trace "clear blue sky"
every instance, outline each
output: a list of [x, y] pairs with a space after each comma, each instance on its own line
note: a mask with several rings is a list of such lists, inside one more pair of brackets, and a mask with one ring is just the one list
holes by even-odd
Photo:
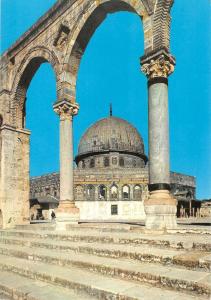
[[[182, 173], [197, 176], [197, 198], [211, 198], [211, 67], [210, 63], [211, 43], [211, 5], [209, 0], [176, 0], [172, 12], [171, 41], [171, 51], [176, 57], [177, 65], [174, 73], [169, 80], [170, 146], [171, 170]], [[143, 55], [143, 38], [142, 25], [139, 18], [135, 14], [119, 12], [108, 16], [104, 22], [100, 25], [90, 41], [81, 62], [77, 83], [77, 100], [81, 107], [78, 115], [74, 121], [74, 132], [75, 154], [77, 153], [77, 146], [81, 136], [88, 126], [97, 120], [108, 115], [110, 102], [112, 102], [114, 115], [124, 118], [136, 126], [144, 139], [146, 151], [148, 151], [147, 122], [147, 88], [145, 76], [140, 72], [139, 57]], [[59, 170], [59, 121], [52, 109], [52, 105], [56, 98], [54, 74], [49, 64], [43, 64], [37, 72], [32, 81], [27, 93], [27, 128], [31, 129], [31, 164], [30, 171], [33, 176]], [[1, 31], [2, 37], [1, 52], [5, 50], [57, 1], [54, 0], [1, 0]]]

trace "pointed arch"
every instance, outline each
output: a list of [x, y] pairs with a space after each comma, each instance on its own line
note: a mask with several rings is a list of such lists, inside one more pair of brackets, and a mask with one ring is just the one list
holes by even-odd
[[16, 76], [13, 81], [12, 92], [13, 97], [11, 106], [13, 113], [12, 119], [14, 124], [19, 128], [23, 128], [24, 126], [23, 122], [25, 111], [24, 113], [25, 107], [26, 93], [32, 79], [36, 72], [42, 64], [47, 62], [51, 65], [55, 75], [56, 79], [56, 83], [57, 97], [58, 97], [60, 89], [60, 62], [58, 58], [54, 52], [43, 46], [31, 48], [25, 56], [18, 68], [16, 72]]
[[98, 27], [103, 21], [106, 17], [108, 13], [114, 13], [120, 11], [126, 11], [134, 13], [140, 16], [140, 22], [141, 18], [145, 18], [152, 13], [152, 7], [151, 3], [147, 0], [136, 1], [126, 0], [119, 0], [115, 1], [109, 0], [105, 0], [103, 1], [96, 1], [87, 3], [84, 8], [82, 13], [75, 22], [75, 27], [71, 30], [72, 34], [69, 38], [69, 45], [64, 56], [62, 74], [62, 81], [67, 88], [68, 85], [69, 94], [71, 95], [72, 101], [75, 101], [76, 93], [76, 83], [78, 71], [81, 59], [88, 43], [95, 31]]

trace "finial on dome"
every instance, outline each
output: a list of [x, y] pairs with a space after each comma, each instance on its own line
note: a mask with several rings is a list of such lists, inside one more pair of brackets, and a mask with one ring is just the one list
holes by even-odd
[[112, 116], [112, 103], [110, 103], [110, 116]]

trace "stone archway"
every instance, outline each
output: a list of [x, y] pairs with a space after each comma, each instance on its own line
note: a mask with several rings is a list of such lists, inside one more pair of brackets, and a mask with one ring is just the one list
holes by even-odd
[[45, 47], [35, 47], [30, 50], [23, 59], [16, 73], [12, 88], [13, 100], [12, 98], [13, 116], [13, 122], [17, 128], [25, 128], [25, 108], [26, 96], [27, 90], [33, 77], [39, 68], [43, 63], [49, 63], [52, 67], [55, 74], [57, 87], [57, 94], [58, 96], [59, 84], [59, 69], [60, 63], [58, 58], [53, 51]]
[[[3, 213], [4, 220], [11, 220], [11, 214], [13, 221], [9, 224], [5, 221], [5, 226], [13, 226], [27, 219], [27, 208], [25, 212], [25, 203], [29, 193], [29, 168], [28, 163], [29, 151], [28, 146], [30, 133], [24, 129], [24, 107], [26, 91], [31, 79], [41, 63], [48, 61], [54, 68], [57, 79], [57, 99], [54, 106], [54, 110], [60, 117], [60, 203], [57, 215], [59, 221], [59, 213], [63, 221], [77, 221], [79, 217], [79, 210], [75, 207], [73, 189], [73, 155], [72, 124], [73, 116], [78, 113], [79, 106], [76, 102], [76, 95], [75, 91], [78, 68], [87, 44], [96, 29], [104, 19], [107, 13], [113, 13], [119, 11], [129, 11], [138, 14], [143, 21], [144, 41], [144, 54], [141, 60], [142, 70], [148, 78], [149, 100], [149, 181], [150, 199], [144, 202], [147, 216], [146, 228], [172, 228], [176, 226], [175, 218], [176, 204], [169, 192], [170, 187], [169, 182], [168, 107], [168, 76], [173, 72], [175, 61], [169, 51], [170, 21], [170, 10], [174, 0], [97, 0], [76, 0], [74, 1], [59, 1], [9, 49], [3, 55], [0, 62], [2, 83], [0, 94], [0, 106], [4, 122], [1, 128], [2, 146], [2, 157], [5, 165], [1, 170], [1, 202], [8, 203], [8, 210], [5, 205]], [[161, 118], [156, 118], [158, 113]]]
[[42, 63], [50, 63], [56, 75], [57, 88], [59, 85], [58, 81], [59, 65], [59, 60], [53, 52], [44, 47], [36, 47], [29, 50], [27, 54], [23, 58], [15, 73], [14, 79], [12, 85], [11, 96], [10, 100], [11, 114], [10, 116], [11, 124], [4, 124], [1, 129], [1, 177], [1, 190], [3, 199], [5, 199], [2, 212], [4, 221], [3, 226], [6, 227], [12, 227], [16, 224], [29, 223], [29, 175], [30, 131], [25, 128], [25, 106], [27, 90], [34, 75]]
[[[153, 228], [172, 228], [176, 227], [176, 201], [170, 194], [169, 146], [168, 107], [168, 76], [174, 71], [175, 59], [169, 52], [170, 12], [173, 1], [169, 0], [155, 1], [154, 6], [152, 1], [114, 1], [109, 0], [92, 3], [87, 7], [83, 17], [77, 24], [70, 38], [70, 43], [67, 49], [64, 61], [63, 82], [69, 82], [69, 92], [71, 101], [75, 101], [76, 95], [76, 83], [78, 70], [82, 56], [90, 39], [97, 28], [105, 18], [107, 13], [111, 13], [124, 10], [138, 14], [142, 18], [144, 30], [144, 55], [141, 59], [142, 70], [148, 79], [149, 109], [149, 155], [150, 159], [149, 170], [149, 184], [150, 198], [145, 202], [146, 222], [146, 227], [150, 229]], [[158, 113], [161, 118], [156, 118]]]

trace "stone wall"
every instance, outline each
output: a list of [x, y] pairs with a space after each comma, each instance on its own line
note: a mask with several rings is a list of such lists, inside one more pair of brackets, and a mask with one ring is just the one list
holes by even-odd
[[177, 195], [178, 194], [182, 194], [180, 193], [185, 192], [189, 193], [189, 198], [194, 199], [196, 199], [196, 178], [193, 176], [186, 175], [178, 173], [172, 172], [170, 173], [170, 177], [172, 193]]
[[29, 174], [29, 138], [30, 134], [28, 131], [20, 130], [16, 130], [13, 128], [5, 126], [1, 126], [1, 169], [0, 178], [1, 182], [0, 187], [1, 187], [0, 194], [0, 210], [4, 212], [3, 217], [3, 227], [12, 227], [16, 224], [22, 224], [29, 220]]

